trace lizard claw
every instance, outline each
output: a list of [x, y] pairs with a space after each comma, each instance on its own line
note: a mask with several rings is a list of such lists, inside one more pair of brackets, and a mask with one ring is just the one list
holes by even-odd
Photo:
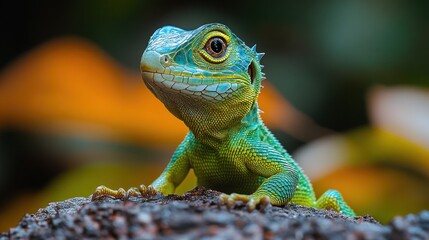
[[219, 196], [221, 202], [226, 204], [228, 208], [231, 208], [236, 202], [240, 201], [246, 203], [247, 210], [250, 212], [254, 210], [255, 209], [257, 205], [259, 205], [263, 208], [270, 204], [270, 198], [267, 196], [258, 196], [241, 194], [233, 193], [229, 195], [224, 193]]
[[109, 196], [115, 199], [121, 199], [125, 200], [127, 197], [127, 192], [122, 188], [117, 189], [119, 190], [113, 190], [103, 185], [97, 187], [95, 191], [92, 195], [92, 196], [91, 200], [93, 201], [100, 198], [104, 196]]
[[138, 188], [134, 187], [132, 187], [128, 189], [126, 193], [126, 199], [129, 199], [131, 197], [141, 197], [141, 194]]
[[148, 185], [147, 188], [144, 184], [140, 185], [138, 189], [139, 189], [140, 192], [142, 197], [147, 198], [155, 197], [156, 196], [161, 193], [156, 190], [152, 185]]
[[114, 198], [115, 199], [121, 199], [125, 201], [129, 199], [131, 197], [137, 197], [150, 198], [156, 196], [161, 193], [158, 192], [154, 187], [150, 185], [146, 187], [146, 186], [142, 184], [138, 188], [136, 187], [132, 187], [126, 191], [122, 188], [117, 189], [119, 190], [114, 190], [102, 185], [96, 188], [96, 189], [92, 196], [91, 200], [93, 201], [100, 198], [105, 196]]

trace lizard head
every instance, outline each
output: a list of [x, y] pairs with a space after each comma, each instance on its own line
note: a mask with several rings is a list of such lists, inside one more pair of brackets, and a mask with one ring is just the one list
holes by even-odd
[[147, 86], [164, 104], [170, 112], [183, 121], [193, 130], [201, 125], [199, 131], [214, 130], [231, 126], [235, 123], [239, 123], [255, 104], [261, 87], [261, 80], [264, 78], [259, 61], [263, 54], [257, 53], [255, 47], [250, 48], [224, 25], [220, 24], [206, 24], [194, 30], [188, 31], [172, 26], [166, 26], [156, 30], [150, 39], [147, 47], [142, 56], [140, 66], [143, 80]]

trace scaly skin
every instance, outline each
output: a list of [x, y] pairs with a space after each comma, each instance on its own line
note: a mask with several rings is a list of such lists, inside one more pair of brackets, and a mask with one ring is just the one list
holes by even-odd
[[229, 205], [233, 205], [235, 201], [245, 201], [250, 211], [258, 204], [284, 205], [291, 202], [312, 207], [332, 209], [354, 217], [354, 213], [336, 190], [328, 190], [317, 202], [310, 182], [301, 169], [262, 122], [259, 113], [257, 99], [264, 75], [261, 71], [260, 60], [263, 54], [257, 53], [255, 47], [249, 48], [223, 24], [209, 24], [192, 31], [187, 31], [174, 27], [168, 26], [158, 29], [153, 35], [141, 59], [141, 66], [142, 77], [146, 85], [159, 100], [166, 106], [168, 110], [188, 126], [190, 131], [177, 149], [168, 165], [159, 177], [147, 188], [142, 185], [139, 189], [133, 188], [126, 192], [122, 189], [113, 190], [100, 186], [93, 195], [93, 199], [106, 195], [124, 199], [131, 195], [153, 195], [157, 192], [164, 194], [172, 194], [192, 168], [198, 180], [198, 185], [224, 192], [220, 199]]

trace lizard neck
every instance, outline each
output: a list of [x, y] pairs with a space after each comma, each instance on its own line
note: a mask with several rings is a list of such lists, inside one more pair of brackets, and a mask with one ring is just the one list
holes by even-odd
[[245, 115], [244, 117], [227, 119], [222, 115], [222, 121], [219, 122], [219, 119], [213, 113], [209, 114], [203, 114], [201, 115], [204, 122], [206, 120], [208, 124], [191, 124], [194, 122], [188, 122], [184, 117], [184, 122], [189, 128], [195, 137], [197, 141], [216, 149], [220, 147], [225, 141], [229, 141], [234, 134], [240, 133], [240, 135], [244, 131], [250, 131], [254, 130], [259, 127], [262, 123], [259, 114], [258, 104], [255, 102], [250, 109]]
[[250, 131], [255, 129], [261, 125], [262, 124], [263, 124], [259, 114], [261, 111], [259, 110], [258, 103], [255, 101], [248, 113], [245, 115], [241, 122], [241, 127], [242, 129]]
[[256, 124], [259, 118], [258, 108], [255, 100], [257, 96], [251, 87], [242, 87], [237, 89], [234, 95], [227, 101], [215, 101], [211, 99], [198, 98], [184, 94], [180, 92], [170, 91], [153, 91], [156, 95], [164, 104], [170, 112], [185, 123], [195, 137], [197, 141], [214, 148], [218, 148], [235, 133], [239, 131], [244, 127], [246, 128]]

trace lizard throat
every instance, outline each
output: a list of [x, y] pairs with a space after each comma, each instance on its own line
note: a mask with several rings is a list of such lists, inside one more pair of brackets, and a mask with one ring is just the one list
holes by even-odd
[[[179, 82], [174, 75], [149, 72], [142, 72], [143, 78], [146, 84], [155, 95], [166, 107], [170, 112], [185, 123], [198, 140], [212, 146], [216, 146], [231, 134], [232, 130], [241, 127], [243, 118], [248, 114], [250, 109], [254, 102], [256, 96], [252, 89], [243, 84], [237, 83], [232, 83], [210, 79], [198, 79], [199, 83], [195, 83], [196, 80], [190, 78]], [[211, 84], [205, 84], [210, 80]]]

